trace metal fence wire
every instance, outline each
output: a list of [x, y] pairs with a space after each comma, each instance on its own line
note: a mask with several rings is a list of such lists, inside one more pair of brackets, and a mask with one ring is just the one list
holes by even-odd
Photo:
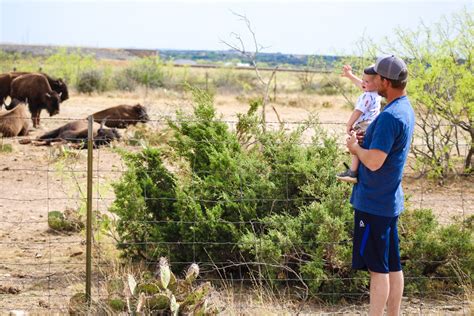
[[[0, 172], [2, 184], [0, 188], [0, 314], [7, 314], [16, 309], [34, 314], [56, 314], [67, 313], [70, 299], [75, 293], [83, 292], [94, 301], [106, 301], [108, 297], [106, 282], [111, 276], [137, 272], [133, 268], [119, 264], [117, 246], [128, 246], [127, 242], [118, 243], [108, 228], [118, 218], [108, 210], [115, 198], [110, 184], [119, 179], [127, 170], [116, 151], [107, 147], [93, 148], [90, 136], [87, 150], [72, 150], [62, 146], [40, 147], [18, 144], [18, 138], [2, 138], [2, 146], [10, 144], [14, 151], [1, 153]], [[291, 273], [269, 277], [248, 273], [269, 265], [263, 261], [234, 261], [205, 259], [195, 256], [210, 247], [225, 253], [239, 247], [239, 243], [199, 238], [195, 237], [190, 241], [167, 241], [141, 240], [132, 244], [147, 249], [168, 249], [168, 253], [177, 250], [192, 253], [193, 261], [170, 261], [171, 267], [184, 267], [194, 262], [199, 264], [201, 272], [198, 282], [209, 281], [225, 294], [222, 300], [233, 308], [230, 314], [258, 314], [266, 310], [271, 313], [336, 314], [364, 315], [367, 311], [368, 293], [336, 290], [326, 290], [318, 293], [316, 297], [307, 297], [302, 289], [311, 278], [303, 278]], [[412, 207], [433, 209], [441, 225], [448, 225], [452, 220], [451, 215], [466, 219], [473, 214], [473, 187], [458, 185], [436, 187], [430, 181], [406, 168], [404, 177], [406, 193]], [[404, 314], [446, 314], [469, 315], [472, 310], [470, 304], [471, 287], [467, 286], [454, 295], [436, 288], [413, 297], [403, 297]], [[48, 226], [49, 212], [75, 210], [86, 226], [79, 232], [55, 231]], [[301, 202], [289, 196], [285, 198], [269, 196], [245, 197], [238, 192], [226, 201], [238, 204], [247, 202], [280, 204], [285, 205]], [[140, 223], [166, 228], [176, 225], [199, 226], [199, 221], [156, 220], [143, 218]], [[406, 274], [405, 279], [420, 282], [436, 279], [457, 283], [463, 276], [451, 277]], [[222, 221], [242, 228], [265, 229], [266, 221], [250, 220], [246, 221]], [[140, 140], [128, 135], [128, 144], [122, 145], [133, 151], [141, 151]], [[344, 131], [345, 124], [334, 122], [321, 125], [328, 130]], [[158, 130], [166, 124], [165, 118], [149, 122], [152, 128]], [[216, 205], [223, 201], [193, 197], [194, 201]], [[344, 298], [343, 303], [332, 305], [325, 303], [328, 297]], [[417, 257], [413, 262], [434, 265], [441, 262]], [[332, 242], [314, 240], [310, 243], [351, 244], [351, 240]], [[358, 275], [349, 281], [367, 282], [368, 275]], [[153, 267], [158, 261], [147, 258], [141, 264]], [[288, 122], [289, 129], [295, 129], [304, 122]], [[232, 130], [237, 126], [237, 121], [224, 121]], [[460, 178], [467, 184], [473, 182], [469, 175]], [[472, 284], [472, 271], [467, 277], [464, 284]], [[414, 146], [425, 146], [420, 140], [414, 139]], [[279, 173], [282, 179], [290, 177], [291, 173]], [[278, 122], [269, 122], [268, 126], [278, 128]], [[329, 278], [324, 281], [344, 281], [340, 278]], [[309, 140], [301, 142], [303, 146], [311, 144]], [[259, 287], [260, 298], [253, 291]], [[277, 283], [278, 291], [270, 290]], [[308, 197], [304, 202], [309, 202], [315, 198]], [[460, 148], [468, 148], [467, 144], [462, 144]], [[473, 260], [469, 257], [458, 260]]]

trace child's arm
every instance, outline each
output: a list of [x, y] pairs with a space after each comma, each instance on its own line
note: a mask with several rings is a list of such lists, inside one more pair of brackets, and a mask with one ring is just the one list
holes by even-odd
[[355, 121], [364, 113], [359, 110], [355, 109], [357, 110], [354, 110], [351, 116], [346, 124], [346, 133], [349, 135], [351, 135], [352, 127], [355, 122]]
[[343, 73], [341, 76], [349, 78], [358, 88], [362, 89], [362, 80], [356, 76], [352, 73], [352, 69], [350, 65], [344, 65], [343, 68]]

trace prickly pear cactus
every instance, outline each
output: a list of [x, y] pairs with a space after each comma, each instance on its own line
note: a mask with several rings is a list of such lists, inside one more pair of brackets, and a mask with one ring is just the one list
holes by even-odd
[[199, 266], [194, 263], [186, 270], [184, 279], [178, 279], [171, 270], [167, 258], [161, 257], [156, 271], [152, 277], [148, 276], [142, 280], [136, 281], [135, 277], [129, 274], [126, 279], [119, 283], [115, 280], [111, 281], [108, 287], [109, 291], [109, 298], [108, 303], [110, 308], [115, 311], [124, 310], [131, 314], [142, 313], [166, 312], [172, 315], [187, 314], [198, 314], [213, 315], [217, 314], [219, 310], [210, 299], [211, 294], [216, 292], [209, 282], [198, 285], [194, 285], [199, 275]]

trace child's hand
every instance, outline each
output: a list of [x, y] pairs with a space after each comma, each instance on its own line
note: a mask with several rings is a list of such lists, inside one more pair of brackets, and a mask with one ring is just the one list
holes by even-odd
[[356, 137], [359, 144], [360, 146], [363, 143], [365, 135], [365, 131], [361, 130], [358, 130], [356, 133]]
[[350, 137], [352, 130], [353, 132], [353, 130], [351, 126], [347, 126], [346, 129], [347, 136], [348, 134]]
[[349, 78], [352, 74], [352, 67], [349, 65], [345, 65], [344, 64], [342, 72], [343, 70], [343, 72], [341, 76], [343, 77], [347, 77]]

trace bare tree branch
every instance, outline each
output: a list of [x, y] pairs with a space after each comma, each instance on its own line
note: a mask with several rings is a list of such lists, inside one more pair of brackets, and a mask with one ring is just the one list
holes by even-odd
[[[249, 19], [244, 15], [230, 10], [232, 14], [233, 14], [239, 18], [239, 20], [243, 21], [252, 37], [254, 48], [254, 52], [252, 53], [248, 52], [245, 48], [244, 42], [242, 38], [239, 34], [232, 32], [231, 35], [238, 41], [240, 45], [232, 44], [222, 39], [221, 42], [233, 50], [238, 52], [249, 59], [252, 66], [256, 74], [258, 80], [262, 86], [263, 99], [262, 104], [262, 127], [265, 132], [266, 114], [266, 104], [268, 103], [269, 97], [270, 86], [273, 79], [278, 69], [278, 66], [274, 68], [268, 80], [265, 80], [261, 74], [257, 64], [257, 56], [260, 51], [266, 48], [266, 47], [259, 44], [254, 30]], [[282, 122], [279, 114], [275, 107], [272, 104], [272, 108], [276, 115], [281, 126]]]

